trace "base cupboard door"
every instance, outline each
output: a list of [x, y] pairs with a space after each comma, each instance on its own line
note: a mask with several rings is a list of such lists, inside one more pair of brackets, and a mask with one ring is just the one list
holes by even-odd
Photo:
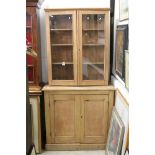
[[81, 95], [81, 143], [86, 143], [101, 144], [105, 144], [106, 142], [107, 135], [108, 119], [108, 95]]
[[79, 132], [80, 132], [79, 126], [80, 118], [80, 103], [78, 102], [79, 98], [78, 96], [74, 95], [51, 95], [50, 98], [50, 108], [51, 126], [51, 132], [53, 140], [52, 140], [54, 144], [58, 143], [61, 144], [70, 143], [78, 143], [80, 140], [80, 136]]

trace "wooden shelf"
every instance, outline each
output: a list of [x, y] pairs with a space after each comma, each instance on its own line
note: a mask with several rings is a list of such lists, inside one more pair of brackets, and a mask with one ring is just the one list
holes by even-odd
[[73, 44], [51, 44], [51, 46], [73, 46]]
[[84, 31], [104, 31], [104, 29], [81, 29]]
[[72, 29], [49, 29], [52, 31], [72, 31]]
[[26, 28], [32, 28], [32, 26], [26, 26]]
[[104, 46], [104, 44], [83, 44], [83, 46]]
[[102, 62], [85, 62], [82, 64], [87, 65], [96, 65], [94, 64], [100, 65], [104, 65], [104, 63]]
[[28, 48], [32, 48], [32, 45], [27, 45]]
[[[51, 63], [54, 65], [62, 65], [62, 62], [53, 62], [55, 63]], [[65, 65], [73, 65], [73, 62], [65, 62]]]
[[27, 67], [34, 67], [33, 63], [32, 65], [27, 65]]

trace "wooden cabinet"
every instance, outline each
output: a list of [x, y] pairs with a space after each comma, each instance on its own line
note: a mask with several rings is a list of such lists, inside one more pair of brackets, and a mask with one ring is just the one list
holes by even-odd
[[[46, 150], [66, 150], [89, 149], [104, 149], [106, 144], [108, 129], [113, 105], [114, 89], [112, 86], [108, 86], [109, 76], [109, 9], [45, 9], [46, 19], [46, 39], [47, 47], [48, 69], [48, 85], [43, 88], [45, 99], [45, 109], [46, 131]], [[65, 86], [71, 86], [69, 87], [63, 87]]]
[[114, 92], [114, 88], [112, 86], [94, 87], [96, 86], [88, 87], [71, 87], [45, 86], [43, 89], [45, 97], [45, 109], [46, 131], [46, 150], [66, 150], [89, 149], [104, 149], [106, 144], [108, 130], [111, 113], [113, 105]]
[[38, 86], [39, 84], [40, 77], [39, 72], [39, 65], [40, 59], [39, 61], [40, 56], [38, 48], [38, 37], [39, 37], [38, 33], [37, 20], [36, 7], [37, 3], [29, 2], [27, 2], [26, 5], [26, 42], [27, 48], [31, 48], [32, 49], [37, 53], [37, 57], [35, 57], [35, 58], [30, 55], [27, 55], [26, 57], [26, 61], [28, 72], [28, 80], [29, 86]]
[[46, 31], [47, 43], [48, 65], [48, 81], [50, 85], [108, 85], [109, 73], [109, 9], [89, 9], [81, 10], [83, 9], [57, 10], [45, 9], [46, 15]]

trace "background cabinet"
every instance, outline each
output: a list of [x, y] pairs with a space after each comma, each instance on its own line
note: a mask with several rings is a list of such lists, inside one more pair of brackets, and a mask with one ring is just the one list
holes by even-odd
[[40, 98], [42, 94], [41, 88], [40, 87], [36, 88], [32, 87], [29, 90], [29, 98], [31, 106], [31, 119], [32, 123], [31, 121], [32, 127], [32, 143], [35, 145], [36, 153], [41, 153], [42, 149], [42, 143], [41, 139], [42, 141], [41, 132], [41, 112], [40, 107], [41, 101], [40, 103]]
[[111, 113], [113, 105], [114, 92], [114, 88], [112, 86], [96, 87], [89, 87], [91, 88], [85, 87], [54, 87], [46, 86], [43, 88], [45, 96], [45, 109], [46, 131], [46, 144], [45, 146], [47, 150], [66, 150], [89, 149], [104, 149], [106, 144], [108, 130]]
[[98, 9], [92, 10], [94, 9], [84, 10], [54, 10], [46, 9], [46, 32], [47, 42], [48, 64], [48, 81], [50, 85], [108, 85], [109, 71], [109, 11], [104, 9], [96, 11]]
[[29, 86], [38, 86], [39, 84], [40, 76], [39, 71], [40, 73], [39, 69], [40, 55], [38, 49], [38, 33], [37, 20], [36, 7], [37, 3], [29, 2], [27, 2], [26, 5], [26, 44], [28, 48], [32, 48], [37, 54], [38, 55], [37, 58], [30, 56], [32, 55], [28, 55], [26, 56], [26, 60], [28, 71], [28, 82]]
[[30, 102], [32, 109], [31, 107], [32, 112], [31, 110], [32, 120], [32, 141], [35, 146], [36, 151], [37, 153], [41, 153], [41, 124], [40, 119], [41, 121], [40, 114], [40, 96], [30, 96]]

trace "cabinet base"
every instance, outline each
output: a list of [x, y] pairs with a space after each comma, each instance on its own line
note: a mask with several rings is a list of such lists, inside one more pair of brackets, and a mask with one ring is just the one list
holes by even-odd
[[49, 150], [54, 151], [59, 150], [64, 151], [69, 150], [67, 151], [72, 150], [104, 150], [105, 148], [105, 144], [46, 144], [45, 147], [45, 149], [51, 151]]

